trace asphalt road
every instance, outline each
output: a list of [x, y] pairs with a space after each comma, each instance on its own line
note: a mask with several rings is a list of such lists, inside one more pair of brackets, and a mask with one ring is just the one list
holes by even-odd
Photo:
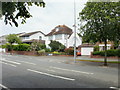
[[12, 90], [12, 88], [114, 88], [118, 88], [118, 68], [116, 68], [100, 66], [89, 65], [81, 62], [77, 63], [73, 63], [73, 57], [47, 56], [34, 56], [16, 55], [12, 55], [2, 54], [2, 56], [0, 62], [2, 68], [2, 72], [0, 72], [0, 73], [2, 76], [1, 78], [0, 76], [0, 81], [2, 80], [1, 84], [0, 82], [0, 87], [3, 88], [10, 89]]

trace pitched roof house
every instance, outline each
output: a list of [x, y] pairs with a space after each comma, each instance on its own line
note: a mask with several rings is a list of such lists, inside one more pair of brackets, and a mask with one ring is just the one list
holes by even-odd
[[45, 38], [46, 40], [45, 35], [43, 32], [39, 31], [35, 31], [35, 32], [24, 33], [24, 34], [18, 36], [21, 38], [21, 39], [23, 43], [31, 43], [37, 41], [35, 42], [39, 42], [45, 44]]
[[[74, 42], [74, 39], [73, 41], [74, 37], [72, 29], [65, 25], [59, 25], [55, 27], [51, 32], [46, 35], [47, 38], [45, 44], [46, 42], [47, 47], [49, 47], [48, 44], [49, 44], [51, 40], [53, 40], [57, 41], [61, 43], [67, 47], [73, 46]], [[77, 35], [79, 34], [76, 34], [76, 36], [77, 40], [76, 45], [81, 45], [82, 41], [80, 40], [83, 40], [79, 38], [82, 38]]]

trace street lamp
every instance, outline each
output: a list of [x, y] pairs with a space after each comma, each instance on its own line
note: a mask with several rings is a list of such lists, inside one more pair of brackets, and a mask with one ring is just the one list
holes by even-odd
[[75, 0], [74, 1], [74, 23], [73, 28], [74, 26], [74, 63], [76, 63], [76, 7]]

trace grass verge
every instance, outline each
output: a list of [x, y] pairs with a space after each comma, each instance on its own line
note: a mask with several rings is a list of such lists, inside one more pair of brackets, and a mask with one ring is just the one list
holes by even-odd
[[[86, 60], [76, 59], [76, 61], [81, 61], [94, 62], [104, 62], [104, 61], [92, 60]], [[120, 61], [107, 61], [107, 63], [116, 63], [120, 64]]]

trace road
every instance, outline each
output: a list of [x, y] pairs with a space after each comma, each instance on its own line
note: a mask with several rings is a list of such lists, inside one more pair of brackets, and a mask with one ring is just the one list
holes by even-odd
[[0, 72], [0, 73], [2, 76], [0, 79], [2, 82], [0, 83], [0, 87], [3, 88], [10, 89], [12, 90], [12, 88], [113, 88], [113, 89], [118, 87], [118, 68], [113, 68], [109, 67], [99, 66], [88, 65], [81, 62], [79, 64], [77, 63], [72, 63], [73, 59], [73, 57], [47, 56], [35, 56], [17, 55], [12, 55], [2, 54], [2, 56], [0, 62], [2, 68], [2, 72]]

